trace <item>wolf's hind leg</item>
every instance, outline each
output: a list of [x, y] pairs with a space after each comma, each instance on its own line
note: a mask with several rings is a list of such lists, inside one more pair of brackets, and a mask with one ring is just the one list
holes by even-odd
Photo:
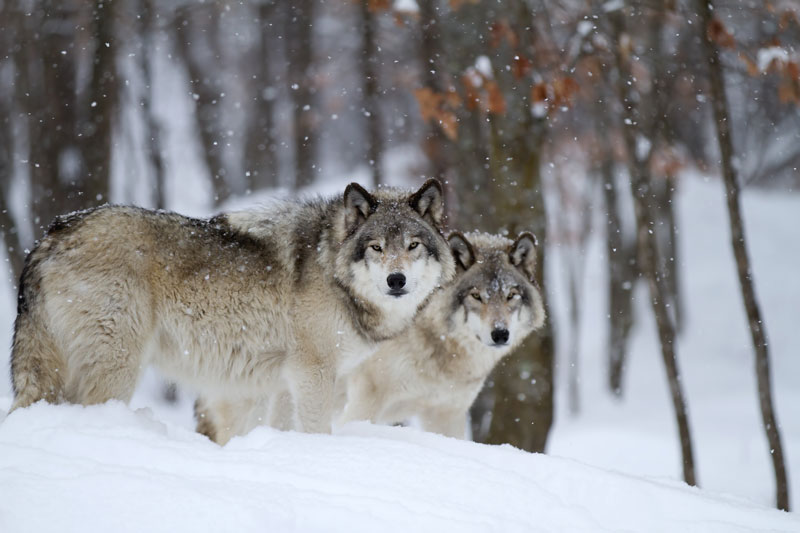
[[145, 345], [153, 333], [149, 315], [141, 312], [136, 300], [128, 299], [122, 309], [112, 313], [101, 315], [102, 309], [93, 309], [82, 315], [78, 309], [73, 310], [75, 315], [80, 314], [86, 318], [72, 327], [77, 334], [69, 344], [69, 359], [72, 370], [67, 388], [66, 400], [85, 405], [103, 403], [114, 398], [127, 403], [133, 394], [145, 361]]
[[68, 388], [68, 400], [85, 405], [100, 404], [112, 399], [120, 400], [127, 403], [133, 395], [141, 371], [138, 361], [131, 361], [130, 357], [112, 357], [93, 358], [90, 362], [81, 366], [76, 372], [78, 374], [72, 386]]
[[142, 370], [142, 345], [134, 339], [127, 338], [125, 339], [110, 339], [114, 342], [98, 342], [84, 348], [73, 355], [76, 359], [80, 358], [80, 363], [71, 375], [71, 381], [67, 389], [67, 401], [86, 405], [103, 403], [112, 399], [128, 402], [132, 396]]
[[10, 411], [28, 406], [40, 400], [44, 400], [50, 403], [58, 403], [64, 401], [64, 377], [66, 366], [63, 356], [59, 351], [51, 335], [41, 320], [29, 311], [21, 313], [16, 320], [11, 359], [11, 375], [15, 397]]

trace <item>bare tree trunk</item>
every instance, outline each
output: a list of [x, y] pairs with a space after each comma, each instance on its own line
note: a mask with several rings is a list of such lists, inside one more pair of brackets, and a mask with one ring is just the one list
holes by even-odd
[[9, 127], [3, 112], [0, 109], [0, 233], [9, 265], [9, 273], [15, 286], [21, 274], [23, 266], [24, 254], [17, 227], [10, 211], [9, 192], [13, 176], [13, 166], [11, 156], [12, 141], [7, 135]]
[[681, 289], [681, 283], [679, 262], [677, 220], [675, 216], [674, 190], [676, 179], [674, 175], [666, 175], [663, 194], [663, 205], [661, 209], [663, 221], [667, 226], [664, 246], [665, 250], [664, 268], [666, 272], [666, 280], [669, 293], [673, 319], [677, 331], [681, 333], [684, 323], [684, 307]]
[[383, 182], [382, 164], [383, 148], [383, 141], [380, 122], [378, 99], [378, 84], [377, 80], [378, 66], [377, 49], [375, 39], [376, 19], [370, 0], [359, 0], [362, 31], [362, 53], [361, 58], [363, 83], [363, 110], [366, 120], [366, 156], [372, 172], [373, 183], [376, 187]]
[[[649, 93], [649, 106], [653, 110], [648, 114], [647, 131], [653, 147], [650, 151], [650, 158], [657, 146], [666, 151], [672, 148], [675, 136], [670, 123], [667, 119], [672, 89], [669, 84], [672, 77], [668, 69], [663, 33], [664, 23], [669, 8], [667, 2], [657, 2], [649, 18], [649, 41], [648, 49], [651, 68], [652, 86]], [[659, 222], [654, 230], [660, 247], [661, 262], [657, 267], [666, 280], [665, 288], [671, 315], [676, 331], [682, 331], [682, 301], [680, 288], [676, 220], [674, 212], [675, 206], [673, 201], [675, 181], [674, 177], [667, 171], [656, 180], [652, 179], [654, 210]]]
[[219, 44], [216, 39], [215, 25], [217, 21], [212, 12], [214, 6], [201, 4], [183, 7], [177, 11], [175, 19], [175, 30], [176, 48], [186, 67], [192, 89], [196, 95], [195, 101], [196, 109], [195, 114], [207, 167], [211, 176], [215, 200], [217, 204], [224, 202], [231, 194], [231, 188], [227, 180], [227, 171], [223, 156], [224, 141], [219, 116], [221, 86], [218, 65], [210, 65], [214, 72], [209, 75], [209, 61], [217, 64], [219, 57]]
[[287, 58], [291, 66], [288, 73], [289, 93], [293, 101], [295, 151], [295, 188], [305, 187], [313, 183], [316, 177], [317, 159], [316, 149], [317, 141], [317, 113], [315, 109], [315, 84], [312, 71], [313, 51], [312, 43], [313, 35], [312, 27], [314, 0], [294, 0], [289, 7], [286, 29], [287, 40], [286, 45]]
[[[116, 2], [73, 3], [42, 0], [30, 9], [30, 13], [12, 12], [20, 41], [27, 45], [14, 47], [14, 61], [17, 68], [15, 100], [26, 118], [34, 234], [39, 237], [56, 215], [68, 211], [87, 208], [107, 200], [110, 169], [112, 124], [117, 108], [116, 42], [114, 28]], [[85, 90], [77, 82], [87, 65], [89, 79]], [[90, 20], [88, 28], [89, 41], [84, 43], [83, 19]]]
[[9, 210], [9, 204], [6, 183], [0, 184], [0, 233], [2, 237], [9, 266], [9, 273], [15, 287], [19, 279], [23, 268], [24, 254], [17, 229], [14, 221]]
[[[29, 44], [14, 48], [18, 75], [16, 81], [16, 100], [26, 115], [32, 204], [31, 208], [34, 227], [34, 236], [38, 238], [57, 214], [73, 208], [71, 200], [61, 189], [60, 180], [75, 179], [82, 170], [83, 162], [75, 142], [75, 54], [60, 54], [65, 50], [70, 50], [75, 36], [72, 32], [55, 32], [51, 29], [57, 24], [73, 27], [76, 14], [71, 10], [44, 1], [27, 16], [20, 11], [15, 13], [21, 41]], [[70, 165], [60, 165], [59, 160], [63, 155]]]
[[10, 273], [15, 285], [21, 274], [24, 256], [18, 230], [10, 211], [9, 192], [14, 177], [12, 128], [10, 106], [5, 105], [11, 98], [1, 97], [0, 102], [0, 233], [9, 265]]
[[153, 172], [153, 192], [154, 204], [157, 209], [165, 209], [166, 205], [164, 159], [162, 153], [162, 137], [161, 126], [155, 115], [152, 105], [155, 92], [153, 87], [152, 64], [154, 60], [155, 48], [157, 12], [152, 0], [140, 0], [141, 15], [140, 20], [140, 39], [141, 47], [139, 55], [143, 86], [143, 94], [141, 100], [141, 106], [145, 125], [147, 153]]
[[[111, 125], [117, 102], [115, 52], [113, 36], [114, 3], [78, 4], [43, 0], [28, 14], [14, 12], [20, 39], [26, 46], [15, 47], [14, 60], [17, 67], [16, 98], [27, 119], [27, 125], [34, 231], [38, 238], [55, 216], [63, 212], [90, 207], [107, 198], [111, 143]], [[79, 66], [83, 58], [90, 64], [90, 79], [86, 91], [78, 95]], [[84, 48], [80, 40], [81, 19], [87, 15], [91, 18], [89, 46]], [[90, 55], [83, 57], [87, 48]]]
[[731, 243], [737, 267], [737, 271], [755, 353], [756, 371], [762, 420], [770, 448], [776, 482], [776, 504], [779, 509], [789, 511], [789, 490], [778, 423], [773, 405], [771, 383], [769, 353], [766, 328], [762, 318], [752, 278], [752, 270], [747, 251], [740, 202], [740, 190], [733, 161], [733, 144], [730, 131], [730, 117], [726, 96], [719, 49], [706, 33], [712, 22], [713, 1], [703, 0], [696, 3], [703, 33], [703, 50], [708, 67], [714, 121], [720, 150], [722, 173], [724, 180], [731, 232]]
[[629, 336], [633, 323], [632, 300], [635, 268], [635, 244], [632, 248], [624, 238], [618, 203], [618, 193], [613, 159], [609, 149], [605, 149], [601, 171], [603, 178], [602, 188], [606, 211], [606, 251], [608, 258], [608, 303], [609, 325], [608, 364], [609, 387], [615, 395], [622, 396], [622, 386]]
[[116, 59], [117, 45], [116, 32], [114, 27], [116, 10], [118, 1], [96, 0], [93, 5], [92, 18], [92, 35], [95, 45], [89, 91], [82, 101], [82, 108], [86, 113], [78, 129], [81, 137], [85, 164], [85, 176], [81, 179], [80, 192], [89, 204], [108, 200], [110, 174], [112, 139], [112, 125], [118, 107], [117, 103], [118, 89]]
[[[651, 192], [647, 168], [643, 159], [637, 156], [637, 128], [640, 118], [633, 94], [633, 83], [627, 58], [623, 57], [623, 53], [618, 46], [615, 51], [619, 75], [617, 79], [617, 89], [623, 108], [623, 124], [622, 129], [626, 147], [632, 163], [631, 185], [637, 229], [637, 238], [639, 257], [639, 264], [642, 272], [647, 278], [652, 306], [655, 317], [674, 410], [679, 431], [684, 480], [691, 485], [696, 485], [696, 479], [692, 444], [685, 398], [682, 388], [674, 343], [675, 335], [673, 323], [668, 311], [663, 277], [658, 271], [658, 249], [654, 231], [652, 214], [648, 209], [648, 202]], [[624, 32], [623, 12], [618, 11], [608, 15], [617, 35], [622, 36]]]
[[[15, 285], [21, 273], [23, 262], [23, 251], [18, 231], [10, 211], [9, 194], [14, 175], [13, 104], [14, 99], [12, 86], [0, 85], [0, 232], [10, 268], [11, 279]], [[14, 68], [12, 57], [12, 48], [16, 35], [16, 28], [12, 25], [13, 17], [8, 3], [4, 3], [0, 8], [0, 58], [6, 58], [0, 60], [0, 82], [5, 78], [4, 73], [8, 69]]]
[[[583, 282], [586, 262], [584, 250], [591, 228], [591, 202], [589, 198], [593, 189], [594, 180], [586, 179], [587, 183], [576, 185], [576, 180], [570, 180], [565, 176], [555, 175], [555, 187], [558, 192], [558, 203], [561, 211], [556, 215], [560, 220], [565, 242], [560, 246], [559, 252], [563, 258], [564, 265], [562, 269], [567, 276], [568, 312], [570, 326], [567, 343], [567, 390], [568, 408], [571, 415], [578, 415], [581, 407], [580, 394], [580, 354]], [[579, 190], [583, 186], [587, 190]], [[576, 220], [577, 215], [581, 218]]]
[[[436, 0], [422, 0], [418, 1], [419, 9], [419, 22], [421, 31], [420, 48], [422, 67], [422, 79], [423, 85], [437, 92], [442, 92], [439, 72], [442, 67], [441, 62], [441, 26], [436, 7]], [[423, 148], [431, 164], [433, 177], [437, 178], [444, 183], [446, 179], [448, 144], [444, 135], [438, 126], [431, 124], [428, 128], [428, 134]]]
[[276, 4], [271, 0], [267, 0], [257, 6], [257, 17], [259, 32], [252, 56], [252, 62], [248, 68], [254, 63], [255, 79], [250, 82], [253, 109], [248, 119], [244, 151], [244, 167], [249, 174], [247, 182], [250, 189], [255, 190], [277, 186], [279, 174], [274, 127], [274, 104], [276, 91], [272, 84], [272, 78], [269, 67], [271, 59], [271, 33], [270, 22], [274, 20]]

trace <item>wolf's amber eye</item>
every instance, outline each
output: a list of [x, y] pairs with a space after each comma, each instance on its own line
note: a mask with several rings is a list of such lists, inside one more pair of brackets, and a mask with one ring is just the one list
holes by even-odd
[[377, 245], [371, 245], [371, 247], [374, 251], [379, 252], [383, 251], [382, 250], [381, 246]]
[[508, 293], [507, 300], [510, 301], [512, 300], [520, 294], [515, 290]]
[[478, 301], [481, 301], [481, 296], [479, 292], [475, 291], [474, 291], [470, 293], [471, 297]]
[[419, 243], [420, 242], [413, 242], [409, 245], [408, 250], [413, 250], [418, 247]]

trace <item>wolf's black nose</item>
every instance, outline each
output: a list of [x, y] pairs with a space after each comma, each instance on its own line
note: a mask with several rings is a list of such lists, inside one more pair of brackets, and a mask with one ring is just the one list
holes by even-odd
[[400, 273], [391, 273], [387, 278], [387, 284], [392, 291], [402, 290], [406, 283], [406, 278], [404, 274]]
[[491, 337], [494, 343], [499, 344], [506, 344], [509, 338], [509, 331], [506, 329], [494, 329], [491, 333]]

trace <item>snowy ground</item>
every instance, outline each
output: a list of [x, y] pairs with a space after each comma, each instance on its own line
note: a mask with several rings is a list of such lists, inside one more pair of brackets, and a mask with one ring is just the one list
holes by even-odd
[[120, 403], [92, 407], [35, 405], [26, 412], [14, 412], [0, 426], [0, 530], [5, 532], [40, 531], [122, 532], [157, 531], [501, 531], [505, 532], [626, 531], [667, 532], [800, 531], [800, 516], [761, 508], [740, 500], [710, 495], [671, 481], [645, 480], [603, 470], [570, 460], [525, 453], [510, 447], [490, 447], [423, 433], [413, 429], [351, 424], [334, 436], [285, 433], [262, 427], [222, 448], [190, 431], [156, 421], [148, 410], [133, 411]]
[[[679, 340], [678, 351], [688, 397], [701, 491], [681, 485], [677, 437], [653, 325], [644, 297], [637, 302], [640, 320], [634, 335], [623, 401], [614, 401], [604, 388], [605, 290], [601, 235], [594, 236], [589, 247], [581, 350], [582, 410], [576, 418], [567, 414], [563, 385], [558, 388], [557, 416], [546, 456], [526, 454], [507, 447], [490, 447], [423, 434], [412, 429], [349, 425], [332, 437], [282, 433], [263, 428], [220, 449], [191, 431], [191, 398], [184, 394], [176, 409], [161, 403], [159, 380], [150, 374], [144, 381], [129, 408], [118, 404], [94, 407], [38, 406], [3, 419], [11, 400], [7, 374], [0, 379], [0, 531], [253, 531], [383, 530], [538, 531], [800, 531], [799, 516], [768, 510], [774, 499], [773, 479], [759, 417], [752, 356], [729, 247], [721, 184], [687, 177], [678, 199], [683, 274], [688, 327]], [[787, 454], [794, 509], [800, 508], [800, 364], [797, 325], [800, 297], [799, 196], [748, 190], [743, 199], [757, 285], [772, 349], [777, 409]], [[559, 277], [559, 250], [551, 249], [549, 291], [555, 303], [553, 315], [560, 332], [565, 333], [564, 280]], [[16, 305], [8, 283], [0, 283], [0, 346], [9, 346]], [[203, 212], [202, 206], [177, 206], [182, 211]], [[564, 367], [558, 367], [558, 385], [565, 383]], [[0, 363], [4, 365], [9, 351], [1, 350]]]

